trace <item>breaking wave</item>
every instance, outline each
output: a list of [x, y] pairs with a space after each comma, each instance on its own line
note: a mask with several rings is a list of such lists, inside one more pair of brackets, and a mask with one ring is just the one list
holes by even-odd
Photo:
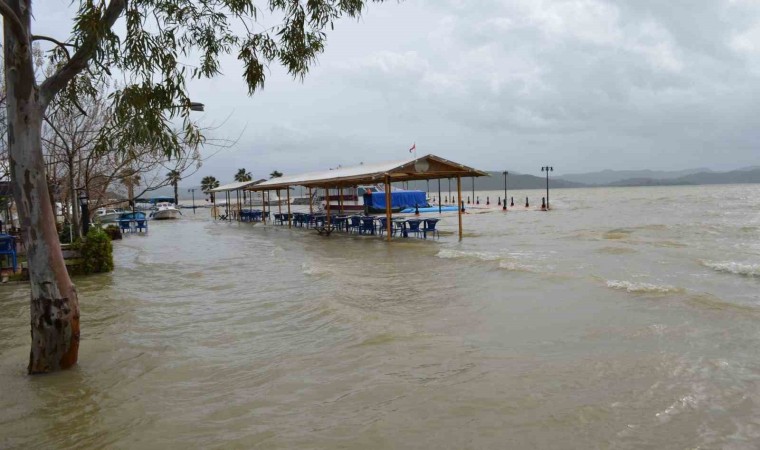
[[482, 260], [483, 261], [497, 261], [503, 258], [498, 254], [488, 252], [468, 251], [463, 251], [451, 249], [441, 249], [436, 256], [440, 258], [447, 259], [465, 258]]
[[760, 277], [760, 264], [747, 264], [728, 261], [729, 262], [719, 262], [703, 261], [702, 264], [707, 267], [719, 272], [729, 273], [749, 277]]
[[541, 272], [540, 268], [532, 265], [522, 264], [512, 261], [502, 261], [499, 263], [499, 267], [508, 271], [527, 272], [536, 273]]
[[684, 292], [683, 288], [667, 285], [656, 285], [648, 283], [612, 280], [606, 282], [607, 287], [618, 290], [623, 290], [632, 293], [668, 294]]

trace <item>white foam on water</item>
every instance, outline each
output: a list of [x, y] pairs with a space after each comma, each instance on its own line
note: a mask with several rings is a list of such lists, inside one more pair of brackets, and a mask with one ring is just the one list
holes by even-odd
[[501, 255], [495, 253], [474, 251], [465, 251], [450, 249], [441, 249], [436, 256], [440, 258], [447, 259], [465, 258], [476, 259], [484, 261], [497, 261], [503, 258]]
[[750, 277], [760, 277], [760, 264], [748, 264], [729, 261], [723, 262], [702, 261], [702, 264], [707, 267], [719, 272], [730, 273]]
[[506, 270], [511, 271], [526, 272], [537, 273], [541, 271], [539, 267], [531, 265], [523, 264], [517, 262], [511, 261], [502, 261], [499, 263], [499, 267]]
[[618, 290], [623, 290], [632, 293], [666, 294], [683, 292], [683, 289], [674, 286], [666, 285], [657, 285], [648, 283], [613, 280], [608, 280], [606, 283], [607, 287]]

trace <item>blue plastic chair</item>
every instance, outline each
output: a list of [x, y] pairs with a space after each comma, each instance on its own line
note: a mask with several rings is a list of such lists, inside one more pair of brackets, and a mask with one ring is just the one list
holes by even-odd
[[370, 234], [374, 235], [376, 230], [374, 219], [374, 217], [361, 217], [361, 226], [360, 231], [359, 229], [360, 234]]
[[138, 232], [147, 232], [148, 228], [148, 224], [146, 219], [143, 216], [142, 218], [138, 217], [135, 222], [136, 224], [136, 228]]
[[7, 255], [11, 260], [14, 273], [16, 272], [17, 266], [17, 256], [15, 248], [15, 240], [13, 236], [9, 235], [0, 235], [0, 255]]
[[420, 228], [421, 222], [423, 222], [419, 219], [409, 219], [408, 221], [407, 219], [408, 229], [407, 233], [410, 234], [416, 234], [419, 238], [419, 235], [423, 232]]
[[122, 233], [127, 232], [131, 232], [131, 219], [126, 218], [122, 218], [120, 219], [119, 220], [119, 225], [122, 232]]
[[441, 219], [425, 219], [422, 230], [423, 232], [423, 236], [425, 239], [428, 233], [432, 233], [434, 236], [439, 237], [439, 232], [437, 228], [436, 229], [436, 225]]
[[338, 230], [343, 230], [348, 219], [344, 216], [332, 216], [331, 222], [335, 227]]
[[[387, 223], [387, 218], [383, 217], [379, 219], [380, 224], [379, 229], [379, 235], [381, 236], [388, 230]], [[391, 224], [390, 230], [391, 236], [394, 236], [396, 232], [396, 228], [393, 223], [392, 221]]]
[[350, 232], [354, 231], [356, 232], [360, 232], [361, 226], [361, 217], [359, 216], [351, 216], [347, 225], [348, 227], [348, 231]]

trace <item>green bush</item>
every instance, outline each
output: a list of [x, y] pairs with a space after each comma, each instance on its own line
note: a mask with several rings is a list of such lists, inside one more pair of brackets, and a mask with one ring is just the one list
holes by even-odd
[[72, 241], [71, 228], [69, 223], [65, 222], [62, 224], [57, 224], [57, 228], [59, 229], [59, 241], [63, 244], [71, 243]]
[[110, 236], [101, 228], [93, 227], [89, 231], [86, 237], [83, 241], [79, 241], [76, 245], [80, 253], [82, 261], [82, 270], [84, 274], [100, 273], [112, 271], [114, 267], [113, 258], [113, 249]]
[[120, 229], [117, 225], [110, 224], [104, 228], [105, 232], [108, 234], [112, 241], [115, 240], [121, 240], [122, 238], [122, 234]]

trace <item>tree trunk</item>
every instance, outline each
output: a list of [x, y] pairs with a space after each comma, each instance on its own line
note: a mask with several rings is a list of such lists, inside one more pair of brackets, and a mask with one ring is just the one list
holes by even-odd
[[[78, 300], [76, 291], [67, 273], [59, 242], [55, 224], [55, 217], [49, 198], [41, 141], [41, 130], [44, 106], [40, 104], [38, 89], [34, 82], [31, 47], [18, 41], [10, 28], [9, 21], [4, 20], [4, 42], [9, 154], [11, 170], [11, 179], [20, 222], [27, 251], [31, 293], [31, 348], [28, 369], [29, 374], [49, 372], [70, 367], [76, 363], [80, 337]], [[26, 30], [30, 30], [31, 6], [28, 0], [8, 2], [19, 14]]]

